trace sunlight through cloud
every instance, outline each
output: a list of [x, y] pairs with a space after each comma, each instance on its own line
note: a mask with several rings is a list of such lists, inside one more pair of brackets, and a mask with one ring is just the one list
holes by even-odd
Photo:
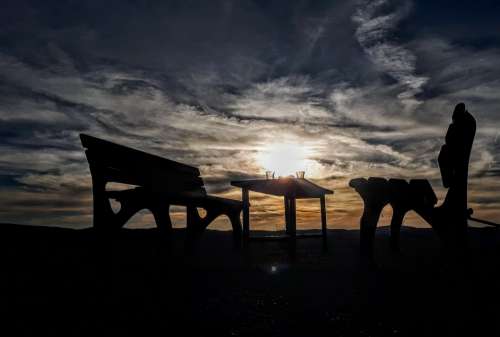
[[313, 173], [314, 161], [309, 159], [313, 154], [311, 148], [302, 144], [291, 142], [284, 142], [270, 144], [257, 153], [257, 164], [267, 171], [273, 171], [276, 177], [281, 176], [295, 175], [296, 171], [305, 171], [307, 176]]

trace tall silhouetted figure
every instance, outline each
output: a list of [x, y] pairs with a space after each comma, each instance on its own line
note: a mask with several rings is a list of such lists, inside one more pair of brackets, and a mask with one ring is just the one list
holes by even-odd
[[450, 239], [454, 239], [464, 244], [466, 236], [468, 211], [467, 210], [467, 193], [468, 171], [470, 154], [476, 130], [476, 122], [474, 118], [465, 108], [465, 103], [459, 103], [455, 108], [452, 118], [452, 122], [449, 127], [445, 139], [445, 143], [442, 147], [438, 159], [439, 165], [441, 173], [443, 186], [449, 189], [444, 201], [442, 205], [436, 208], [434, 217], [443, 222], [443, 235], [455, 236]]
[[423, 179], [413, 179], [408, 182], [402, 179], [389, 179], [374, 177], [368, 179], [358, 178], [351, 180], [350, 186], [355, 188], [364, 201], [364, 210], [360, 223], [360, 243], [362, 254], [372, 256], [374, 235], [378, 220], [382, 209], [389, 203], [393, 209], [393, 215], [391, 221], [391, 246], [393, 250], [399, 250], [399, 233], [405, 215], [408, 211], [413, 210], [428, 222], [435, 230], [445, 246], [454, 250], [461, 250], [466, 244], [468, 211], [467, 206], [467, 192], [468, 170], [470, 154], [476, 129], [476, 123], [474, 118], [465, 108], [464, 104], [460, 103], [455, 108], [445, 139], [445, 143], [441, 148], [438, 159], [443, 184], [448, 190], [444, 202], [436, 208], [437, 198], [429, 182]]

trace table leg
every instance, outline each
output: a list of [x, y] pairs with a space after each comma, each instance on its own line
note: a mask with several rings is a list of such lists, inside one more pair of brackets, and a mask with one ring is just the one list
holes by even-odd
[[289, 204], [290, 202], [289, 209], [289, 229], [290, 233], [289, 234], [294, 237], [296, 236], [296, 199], [292, 197], [293, 198], [289, 198]]
[[249, 222], [249, 205], [250, 207], [249, 200], [249, 193], [248, 189], [244, 188], [242, 189], [243, 217], [243, 238], [248, 240], [249, 236], [250, 227]]
[[289, 204], [289, 200], [285, 195], [284, 197], [285, 217], [285, 230], [286, 234], [290, 234], [290, 217], [289, 212], [290, 214]]
[[292, 197], [288, 199], [289, 201], [289, 227], [289, 253], [292, 260], [295, 260], [296, 256], [296, 199]]

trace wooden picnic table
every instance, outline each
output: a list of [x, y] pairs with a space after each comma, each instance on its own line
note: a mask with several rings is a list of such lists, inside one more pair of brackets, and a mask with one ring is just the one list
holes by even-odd
[[[325, 194], [333, 194], [333, 190], [329, 190], [317, 185], [306, 179], [301, 178], [285, 177], [287, 178], [242, 180], [231, 181], [231, 185], [242, 189], [243, 215], [243, 239], [250, 239], [249, 202], [249, 191], [251, 191], [278, 196], [284, 196], [286, 237], [296, 238], [296, 199], [319, 198], [321, 207], [321, 236], [326, 239], [327, 232]], [[302, 236], [311, 236], [309, 235], [299, 235]]]

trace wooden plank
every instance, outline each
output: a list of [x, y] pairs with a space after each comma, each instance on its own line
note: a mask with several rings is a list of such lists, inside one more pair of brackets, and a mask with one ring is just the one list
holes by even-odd
[[156, 184], [161, 182], [165, 182], [175, 186], [180, 185], [186, 185], [196, 187], [203, 187], [203, 181], [201, 177], [188, 175], [183, 173], [168, 171], [161, 171], [155, 168], [150, 168], [146, 167], [142, 169], [134, 168], [118, 168], [97, 163], [93, 163], [95, 169], [99, 170], [99, 174], [105, 176], [108, 181], [132, 184], [143, 185], [143, 186]]
[[242, 188], [247, 188], [250, 190], [261, 193], [269, 194], [277, 196], [293, 196], [296, 198], [316, 198], [326, 194], [333, 194], [333, 191], [321, 187], [313, 183], [306, 179], [286, 178], [281, 178], [279, 179], [261, 179], [237, 181], [232, 181], [230, 185]]
[[154, 192], [164, 192], [170, 194], [185, 192], [191, 192], [200, 195], [206, 195], [202, 178], [199, 175], [199, 169], [163, 158], [90, 136], [81, 134], [82, 145], [87, 148], [86, 152], [87, 158], [95, 174], [99, 175], [108, 182], [114, 182], [146, 187], [148, 189]]
[[317, 197], [323, 196], [326, 194], [333, 194], [333, 191], [322, 187], [306, 179], [294, 179], [295, 183], [295, 192], [296, 198], [300, 198]]
[[154, 192], [161, 192], [166, 190], [173, 191], [196, 190], [203, 190], [203, 180], [199, 177], [191, 177], [174, 174], [156, 174], [149, 170], [139, 171], [135, 172], [106, 167], [100, 167], [100, 174], [106, 181], [127, 184], [131, 185], [142, 186]]
[[80, 134], [80, 137], [83, 147], [93, 151], [93, 159], [113, 166], [115, 165], [119, 167], [138, 167], [153, 166], [164, 169], [178, 171], [197, 176], [200, 175], [199, 169], [188, 165], [164, 158], [135, 149], [98, 138], [84, 134]]
[[185, 170], [180, 170], [177, 168], [173, 168], [159, 161], [145, 160], [130, 154], [125, 151], [121, 151], [120, 153], [115, 152], [114, 154], [107, 155], [101, 151], [97, 151], [93, 149], [86, 150], [91, 153], [91, 159], [95, 165], [117, 169], [121, 170], [130, 174], [141, 174], [144, 172], [151, 171], [150, 174], [174, 174], [179, 176], [194, 177], [199, 177], [199, 171], [193, 173]]

